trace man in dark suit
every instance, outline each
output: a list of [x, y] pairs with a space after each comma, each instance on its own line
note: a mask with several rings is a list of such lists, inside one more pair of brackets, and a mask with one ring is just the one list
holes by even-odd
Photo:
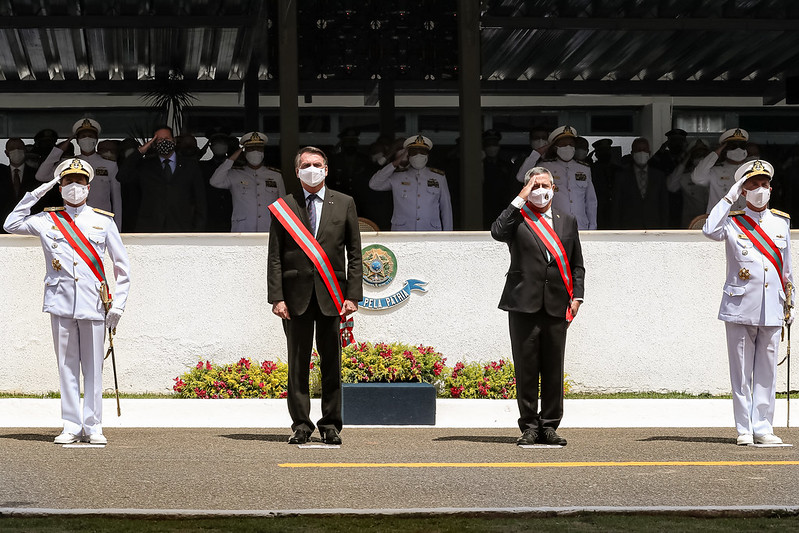
[[650, 164], [650, 149], [648, 139], [638, 138], [633, 141], [631, 155], [623, 164], [621, 169], [616, 176], [614, 196], [618, 205], [614, 212], [615, 220], [614, 227], [620, 229], [664, 229], [669, 227], [669, 209], [667, 185], [667, 176], [655, 166]]
[[[584, 293], [584, 268], [576, 218], [552, 208], [554, 181], [551, 173], [543, 167], [535, 167], [526, 172], [524, 188], [492, 225], [491, 234], [494, 239], [508, 244], [511, 256], [511, 262], [499, 308], [508, 311], [512, 351], [516, 376], [517, 400], [520, 412], [519, 425], [523, 435], [516, 442], [520, 445], [542, 444], [565, 445], [567, 440], [555, 433], [563, 415], [563, 381], [566, 334], [570, 319], [577, 315]], [[570, 279], [564, 280], [558, 265], [561, 254], [555, 245], [551, 252], [544, 240], [554, 242], [551, 231], [561, 243], [567, 260]], [[539, 375], [541, 384], [541, 410], [538, 409]], [[524, 208], [530, 218], [526, 220], [522, 212]], [[573, 289], [571, 295], [566, 282], [570, 283]]]
[[[39, 184], [35, 177], [35, 169], [25, 164], [26, 154], [24, 142], [18, 138], [11, 138], [6, 142], [5, 153], [9, 159], [10, 165], [0, 165], [0, 219], [4, 219], [15, 208], [26, 192], [32, 192]], [[0, 233], [6, 233], [1, 227]]]
[[[163, 126], [156, 130], [152, 139], [124, 159], [116, 178], [123, 184], [137, 184], [141, 193], [140, 204], [135, 231], [140, 232], [195, 232], [204, 231], [206, 222], [206, 200], [202, 172], [196, 157], [186, 157], [175, 153], [175, 142], [171, 128]], [[155, 148], [158, 157], [144, 157], [151, 147]]]
[[341, 348], [339, 333], [340, 318], [355, 312], [363, 295], [361, 243], [355, 203], [351, 197], [327, 188], [325, 182], [328, 173], [327, 158], [319, 148], [306, 147], [299, 150], [295, 162], [295, 170], [303, 189], [303, 195], [289, 194], [284, 200], [289, 209], [305, 226], [327, 256], [341, 291], [340, 297], [344, 304], [339, 309], [318, 270], [277, 216], [273, 216], [270, 231], [268, 257], [268, 301], [273, 304], [273, 313], [282, 319], [287, 339], [289, 372], [288, 383], [288, 408], [293, 421], [289, 444], [302, 444], [308, 441], [314, 429], [314, 423], [310, 420], [309, 369], [315, 327], [322, 377], [322, 417], [317, 423], [323, 442], [330, 444], [341, 444]]

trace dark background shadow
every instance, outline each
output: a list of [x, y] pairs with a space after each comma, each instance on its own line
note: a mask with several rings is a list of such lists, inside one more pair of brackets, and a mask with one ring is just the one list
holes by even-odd
[[238, 433], [234, 434], [220, 435], [220, 437], [234, 440], [247, 441], [276, 442], [286, 443], [290, 435], [288, 434], [269, 434], [247, 433]]
[[735, 443], [735, 439], [722, 437], [691, 436], [654, 436], [643, 439], [638, 439], [639, 442], [658, 441], [671, 441], [676, 442], [699, 443], [726, 444]]
[[48, 434], [48, 435], [29, 433], [15, 433], [13, 434], [0, 434], [0, 438], [24, 441], [53, 442], [54, 436]]
[[439, 437], [432, 440], [443, 442], [458, 441], [491, 444], [515, 444], [517, 439], [516, 437], [508, 436], [510, 437], [500, 436], [469, 436], [459, 435], [457, 436], [451, 436]]

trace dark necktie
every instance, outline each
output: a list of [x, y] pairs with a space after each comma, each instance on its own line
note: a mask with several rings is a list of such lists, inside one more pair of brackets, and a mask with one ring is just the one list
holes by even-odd
[[20, 173], [19, 169], [14, 169], [13, 174], [13, 181], [12, 179], [15, 196], [18, 197], [19, 195], [21, 184]]
[[170, 160], [166, 158], [163, 162], [162, 176], [167, 180], [171, 179], [172, 175], [172, 170], [170, 164]]
[[316, 211], [314, 203], [315, 199], [318, 197], [315, 193], [311, 193], [307, 198], [307, 208], [310, 225], [310, 229], [311, 233], [315, 236], [316, 230]]

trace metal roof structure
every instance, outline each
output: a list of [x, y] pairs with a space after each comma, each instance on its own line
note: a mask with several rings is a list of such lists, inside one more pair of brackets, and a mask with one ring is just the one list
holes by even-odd
[[[481, 90], [482, 94], [633, 94], [687, 96], [763, 96], [766, 103], [778, 102], [785, 96], [785, 81], [799, 65], [799, 2], [787, 0], [730, 0], [722, 2], [697, 2], [690, 0], [485, 0], [480, 4]], [[188, 91], [241, 92], [245, 79], [257, 80], [260, 94], [277, 94], [280, 56], [278, 33], [281, 23], [275, 0], [4, 0], [0, 2], [0, 93], [61, 92], [133, 93], [152, 91], [165, 82], [180, 81]], [[299, 93], [367, 93], [382, 80], [392, 80], [395, 92], [458, 92], [458, 11], [464, 0], [359, 1], [335, 0], [304, 0], [297, 3]]]

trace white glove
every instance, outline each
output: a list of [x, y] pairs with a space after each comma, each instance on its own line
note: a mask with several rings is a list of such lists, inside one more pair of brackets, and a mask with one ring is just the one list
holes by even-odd
[[56, 177], [52, 179], [52, 180], [41, 185], [31, 192], [36, 198], [40, 199], [56, 185], [60, 182], [61, 177]]
[[123, 313], [123, 310], [116, 308], [112, 308], [107, 312], [106, 319], [106, 325], [107, 329], [116, 330], [118, 324], [121, 317]]
[[730, 189], [725, 197], [729, 200], [731, 204], [736, 202], [740, 196], [744, 185], [745, 179], [741, 179], [734, 183]]
[[789, 314], [786, 320], [785, 321], [787, 325], [791, 325], [793, 323], [794, 319], [794, 311], [792, 306], [789, 311]]

